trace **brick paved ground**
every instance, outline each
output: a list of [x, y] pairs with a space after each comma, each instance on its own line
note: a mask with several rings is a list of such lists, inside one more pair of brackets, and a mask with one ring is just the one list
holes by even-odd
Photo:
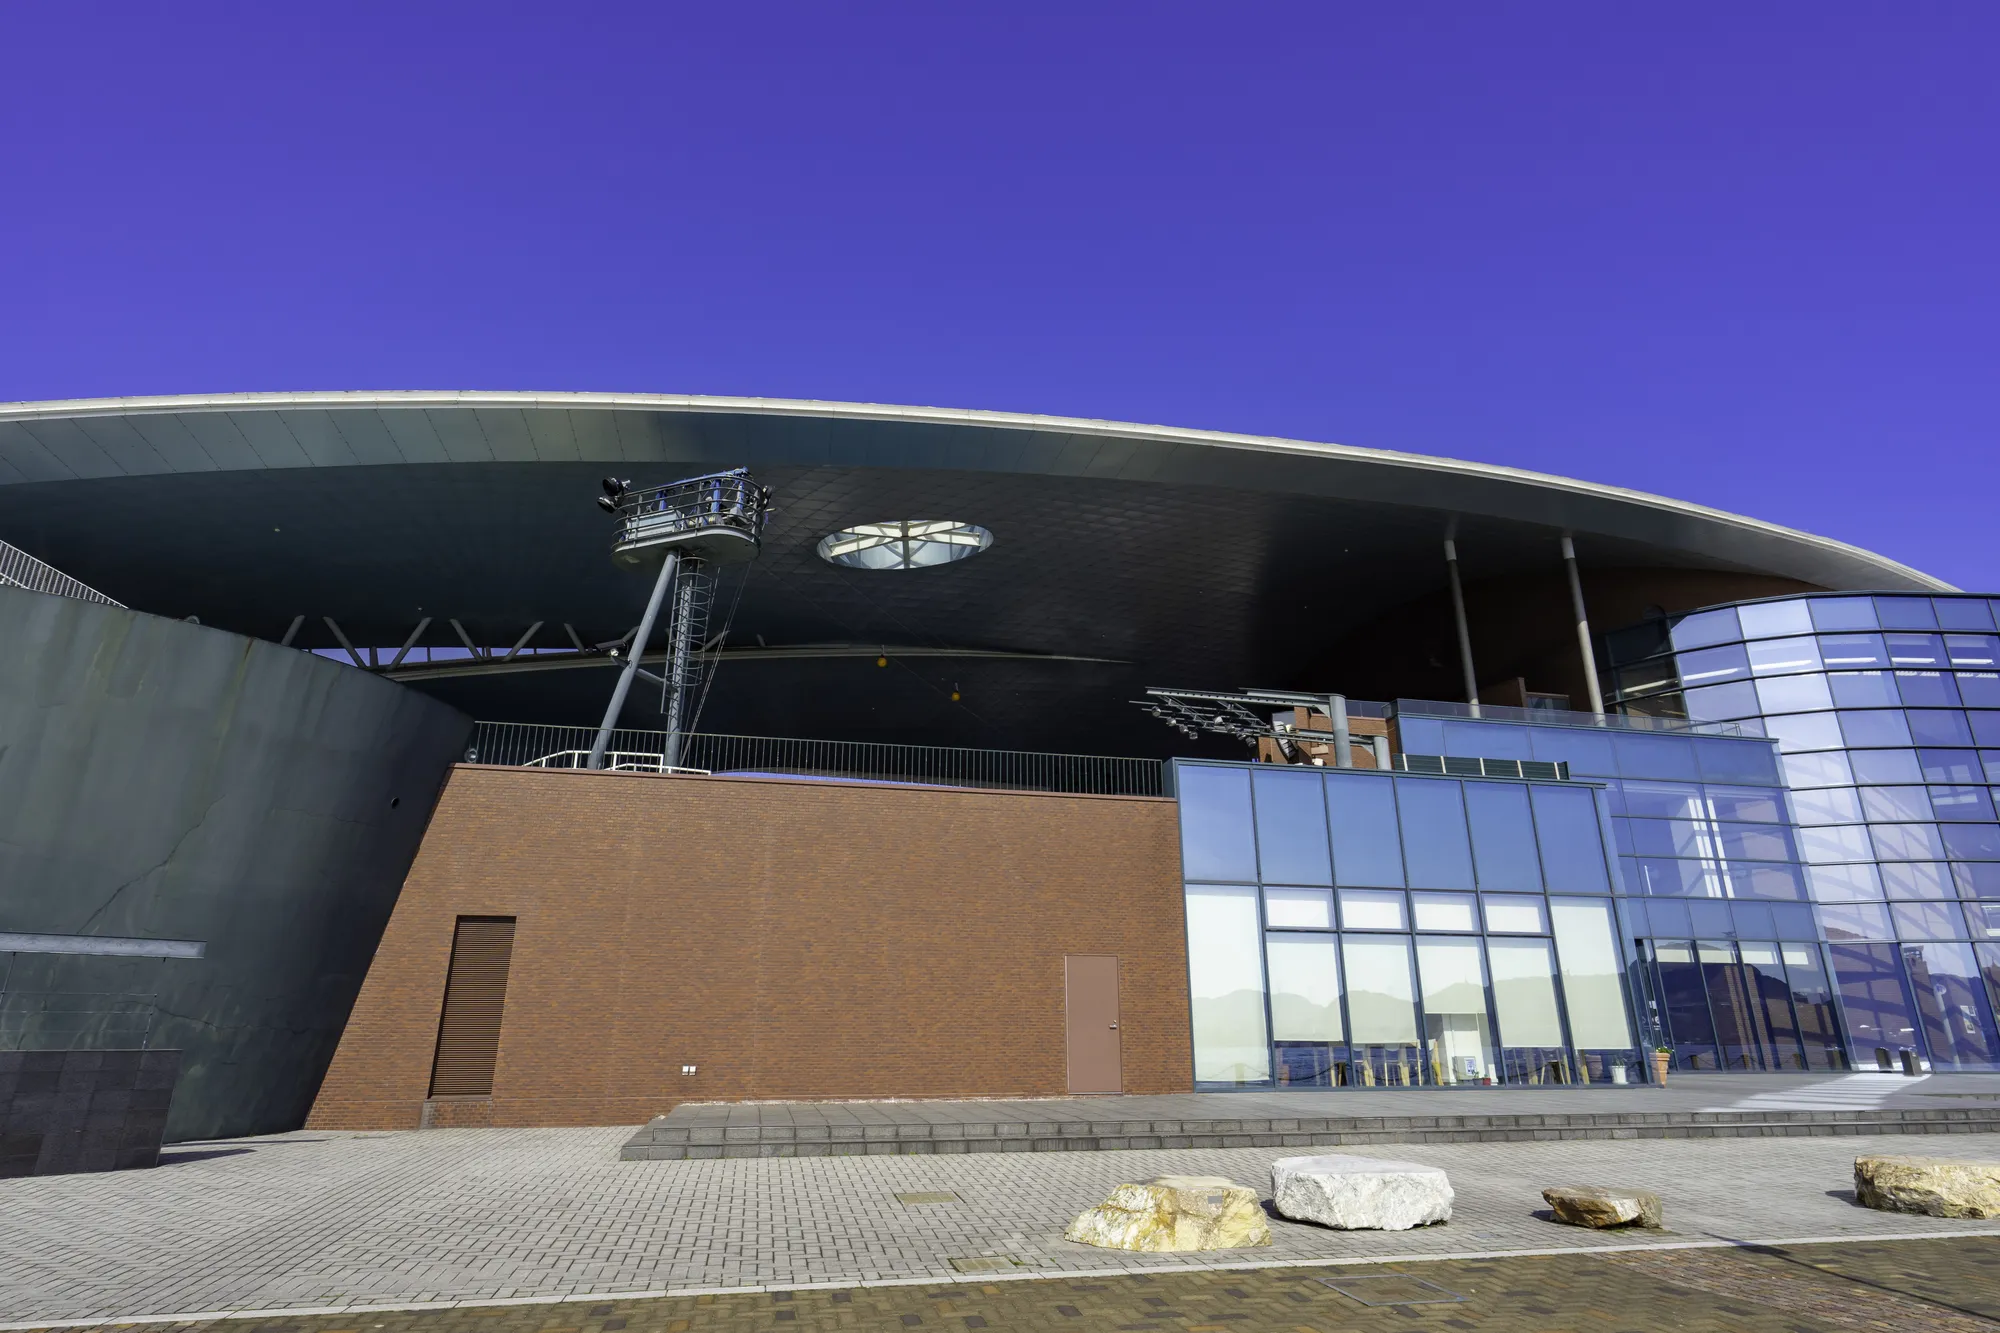
[[[1131, 1255], [1073, 1245], [1059, 1238], [1067, 1219], [1121, 1181], [1171, 1172], [1221, 1174], [1266, 1187], [1272, 1149], [618, 1163], [616, 1130], [449, 1130], [388, 1134], [306, 1133], [177, 1150], [160, 1170], [0, 1182], [0, 1321], [56, 1321], [233, 1311], [286, 1310], [892, 1282], [982, 1287], [963, 1261], [997, 1259], [1012, 1276], [1081, 1274], [1106, 1282], [1125, 1271], [1223, 1292], [1238, 1275], [1188, 1276], [1195, 1265], [1343, 1263], [1591, 1247], [1607, 1238], [1538, 1219], [1540, 1186], [1566, 1182], [1632, 1183], [1656, 1188], [1665, 1198], [1670, 1233], [1617, 1233], [1686, 1287], [1716, 1258], [1657, 1248], [1684, 1243], [2000, 1233], [2000, 1223], [1951, 1222], [1861, 1210], [1851, 1203], [1851, 1160], [1857, 1152], [1910, 1150], [1909, 1137], [1424, 1145], [1370, 1151], [1445, 1167], [1459, 1194], [1452, 1223], [1409, 1233], [1340, 1233], [1279, 1221], [1271, 1248], [1216, 1256]], [[1651, 1272], [1636, 1260], [1574, 1259], [1582, 1268], [1544, 1267], [1587, 1295], [1592, 1283], [1637, 1281]], [[2000, 1136], [1956, 1135], [1923, 1147], [2000, 1160]], [[533, 1315], [551, 1328], [583, 1329], [590, 1301], [574, 1301]], [[908, 1205], [895, 1195], [946, 1192], [955, 1202]], [[799, 1293], [796, 1309], [853, 1304]], [[1318, 1302], [1327, 1288], [1279, 1285], [1270, 1292], [1304, 1291]], [[384, 1318], [356, 1319], [362, 1333]]]
[[[1899, 1333], [1991, 1333], [2000, 1310], [2000, 1241], [1983, 1237], [1790, 1247], [1766, 1251], [1711, 1249], [1416, 1262], [1354, 1267], [1175, 1272], [941, 1286], [919, 1285], [631, 1300], [557, 1306], [527, 1305], [384, 1313], [357, 1322], [351, 1315], [206, 1321], [186, 1327], [193, 1333], [727, 1333], [760, 1329], [837, 1333], [918, 1329], [1037, 1333], [1119, 1330], [1208, 1333], [1452, 1330], [1621, 1333], [1673, 1328], [1678, 1333], [1808, 1333], [1819, 1330], [1895, 1330]], [[1422, 1304], [1362, 1304], [1413, 1298]]]

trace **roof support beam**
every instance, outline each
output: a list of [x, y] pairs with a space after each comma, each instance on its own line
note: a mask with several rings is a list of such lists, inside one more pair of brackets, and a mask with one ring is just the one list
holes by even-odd
[[432, 617], [424, 617], [413, 630], [394, 657], [388, 667], [393, 668], [400, 665], [432, 621]]

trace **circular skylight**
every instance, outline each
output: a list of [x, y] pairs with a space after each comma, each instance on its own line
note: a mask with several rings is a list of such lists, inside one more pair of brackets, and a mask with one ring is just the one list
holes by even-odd
[[979, 553], [993, 544], [993, 534], [981, 526], [949, 520], [908, 520], [863, 524], [829, 534], [817, 544], [818, 555], [833, 564], [855, 568], [876, 570], [907, 569], [946, 564]]

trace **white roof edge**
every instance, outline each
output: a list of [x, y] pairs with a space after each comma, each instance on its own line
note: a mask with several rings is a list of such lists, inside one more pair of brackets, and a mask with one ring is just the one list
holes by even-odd
[[1522, 484], [1579, 495], [1617, 500], [1734, 527], [1865, 561], [1941, 592], [1959, 591], [1955, 586], [1865, 548], [1739, 514], [1641, 491], [1505, 466], [1375, 448], [1178, 427], [987, 410], [775, 398], [633, 393], [386, 390], [380, 391], [237, 392], [0, 403], [0, 421], [282, 408], [465, 407], [622, 408], [964, 425], [1094, 435], [1324, 457]]

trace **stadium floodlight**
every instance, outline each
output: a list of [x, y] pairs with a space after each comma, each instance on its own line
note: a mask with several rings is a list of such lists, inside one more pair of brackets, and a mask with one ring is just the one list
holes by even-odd
[[747, 562], [757, 555], [771, 499], [770, 489], [757, 485], [743, 468], [635, 491], [630, 482], [608, 477], [603, 483], [607, 495], [598, 501], [617, 521], [612, 558], [623, 567], [656, 572], [651, 596], [629, 650], [586, 766], [599, 770], [670, 586], [675, 594], [667, 632], [669, 654], [662, 682], [667, 695], [667, 746], [663, 768], [677, 767], [684, 705], [701, 672], [696, 650], [704, 641], [714, 585], [713, 566]]

